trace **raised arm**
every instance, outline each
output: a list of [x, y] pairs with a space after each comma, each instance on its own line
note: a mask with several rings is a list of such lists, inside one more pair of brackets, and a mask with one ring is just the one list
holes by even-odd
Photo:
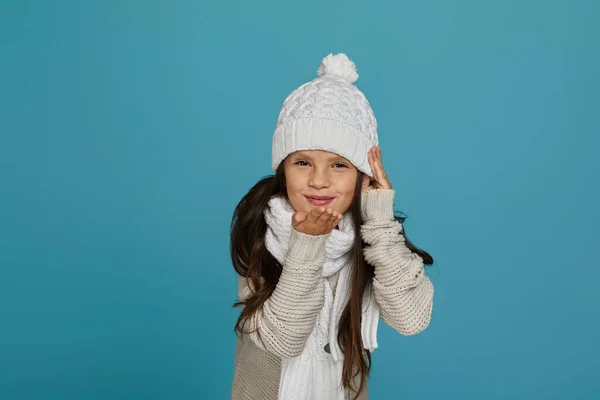
[[[258, 310], [246, 323], [244, 330], [254, 332], [249, 334], [251, 338], [259, 347], [280, 357], [294, 357], [301, 353], [310, 334], [315, 324], [317, 315], [324, 305], [324, 288], [322, 284], [322, 273], [325, 251], [325, 241], [329, 234], [318, 235], [309, 235], [292, 229], [289, 245], [280, 278], [272, 294], [264, 303], [262, 309]], [[240, 300], [246, 299], [250, 294], [249, 280], [238, 275], [238, 293]], [[260, 337], [255, 331], [260, 332]]]
[[367, 244], [363, 251], [366, 261], [374, 267], [375, 275], [373, 281], [374, 294], [379, 304], [382, 320], [403, 335], [414, 335], [424, 330], [429, 324], [432, 312], [434, 287], [429, 278], [425, 275], [423, 259], [418, 255], [414, 253], [406, 246], [404, 237], [401, 233], [403, 228], [402, 224], [394, 218], [393, 206], [395, 191], [391, 189], [376, 189], [362, 192], [361, 210], [363, 221], [361, 232], [362, 238]]

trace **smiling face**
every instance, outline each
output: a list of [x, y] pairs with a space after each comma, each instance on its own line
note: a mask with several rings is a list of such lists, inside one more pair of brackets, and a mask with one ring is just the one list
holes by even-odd
[[315, 207], [331, 208], [343, 214], [351, 207], [357, 179], [357, 168], [345, 158], [335, 153], [318, 150], [304, 150], [292, 153], [285, 159], [284, 164], [288, 198], [296, 211], [310, 212]]

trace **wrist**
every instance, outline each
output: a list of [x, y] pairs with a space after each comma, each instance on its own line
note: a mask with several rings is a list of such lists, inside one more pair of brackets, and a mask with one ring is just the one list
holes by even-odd
[[395, 189], [373, 189], [371, 190], [363, 191], [361, 194], [361, 213], [363, 221], [376, 219], [383, 220], [395, 220], [393, 207], [395, 195]]
[[324, 256], [325, 248], [325, 242], [329, 234], [317, 235], [313, 235], [307, 234], [292, 228], [289, 244], [288, 255], [298, 259], [307, 260], [312, 260]]

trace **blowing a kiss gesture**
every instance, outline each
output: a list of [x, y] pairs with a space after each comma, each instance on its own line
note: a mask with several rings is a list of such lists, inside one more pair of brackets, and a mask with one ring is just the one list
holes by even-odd
[[362, 187], [362, 191], [365, 191], [375, 189], [392, 189], [391, 183], [389, 181], [386, 173], [384, 169], [382, 164], [381, 151], [381, 146], [376, 146], [371, 148], [368, 154], [368, 159], [371, 169], [373, 172], [373, 179], [371, 179], [366, 173], [363, 177]]
[[[307, 212], [303, 211], [295, 212], [292, 216], [292, 224], [294, 229], [309, 235], [320, 235], [330, 233], [338, 224], [342, 217], [343, 212], [330, 207], [315, 207]], [[373, 189], [392, 189], [386, 173], [382, 165], [380, 146], [375, 146], [370, 149], [367, 156], [373, 175], [372, 179], [367, 175], [363, 176], [361, 188], [362, 192]]]

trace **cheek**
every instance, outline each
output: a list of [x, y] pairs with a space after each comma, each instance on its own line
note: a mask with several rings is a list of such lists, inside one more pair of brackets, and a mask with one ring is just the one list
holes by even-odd
[[353, 173], [353, 177], [349, 177], [345, 180], [344, 181], [343, 186], [341, 190], [343, 190], [345, 194], [352, 197], [354, 194], [355, 189], [357, 181], [357, 177]]
[[288, 194], [290, 197], [295, 196], [299, 196], [304, 187], [301, 180], [297, 178], [299, 177], [290, 176], [286, 181], [286, 187]]
[[339, 205], [340, 209], [337, 211], [344, 213], [350, 208], [354, 197], [355, 186], [356, 180], [349, 180], [340, 185], [338, 191], [342, 196], [342, 200]]
[[346, 193], [345, 192], [343, 205], [345, 209], [344, 212], [347, 211], [350, 207], [352, 203], [354, 195], [353, 191], [350, 191]]
[[305, 209], [307, 207], [303, 201], [304, 198], [302, 194], [301, 194], [304, 188], [301, 184], [298, 183], [298, 180], [289, 179], [287, 180], [286, 189], [288, 197], [293, 207], [297, 211], [310, 211]]

